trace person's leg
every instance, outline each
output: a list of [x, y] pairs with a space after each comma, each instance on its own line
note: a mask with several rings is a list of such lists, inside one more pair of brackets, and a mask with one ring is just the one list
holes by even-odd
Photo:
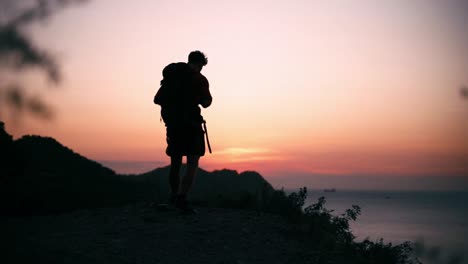
[[191, 188], [193, 184], [197, 169], [200, 156], [204, 154], [204, 135], [200, 124], [200, 127], [189, 127], [184, 131], [186, 134], [185, 142], [184, 146], [187, 153], [194, 153], [187, 156], [187, 165], [185, 174], [180, 185], [179, 191], [176, 200], [175, 206], [181, 210], [186, 213], [197, 213], [189, 204], [187, 199], [187, 195]]
[[185, 198], [188, 192], [189, 192], [194, 180], [198, 167], [198, 163], [200, 156], [196, 155], [190, 155], [188, 156], [187, 157], [187, 165], [186, 172], [182, 180], [179, 191], [179, 195]]
[[187, 158], [187, 165], [186, 172], [182, 180], [179, 190], [179, 192], [176, 199], [175, 206], [183, 211], [183, 212], [192, 214], [197, 213], [189, 204], [187, 198], [187, 194], [190, 190], [193, 183], [196, 172], [198, 165], [199, 156], [188, 155]]
[[169, 176], [169, 180], [171, 191], [171, 196], [172, 196], [175, 197], [179, 190], [180, 180], [180, 175], [179, 175], [182, 162], [182, 156], [171, 156], [171, 163]]

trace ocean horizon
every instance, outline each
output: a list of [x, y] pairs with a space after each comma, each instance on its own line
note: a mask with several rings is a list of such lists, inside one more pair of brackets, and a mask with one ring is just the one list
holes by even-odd
[[[325, 209], [334, 210], [333, 214], [338, 215], [343, 213], [353, 205], [359, 205], [361, 209], [361, 214], [356, 221], [351, 222], [351, 229], [358, 242], [367, 238], [374, 242], [382, 238], [384, 242], [398, 244], [408, 241], [415, 243], [424, 244], [425, 248], [430, 248], [440, 251], [442, 256], [464, 256], [464, 263], [468, 263], [468, 242], [466, 238], [468, 234], [468, 191], [403, 191], [337, 190], [333, 192], [326, 192], [322, 189], [308, 189], [308, 194], [305, 206], [316, 203], [319, 197], [323, 196], [326, 200]], [[297, 190], [287, 190], [288, 193]]]
[[[445, 256], [464, 255], [464, 263], [468, 263], [468, 235], [468, 191], [465, 187], [465, 180], [458, 185], [460, 190], [448, 188], [456, 186], [457, 181], [453, 181], [449, 184], [443, 185], [434, 183], [427, 186], [417, 184], [419, 178], [410, 176], [401, 182], [401, 177], [393, 181], [389, 181], [392, 177], [379, 177], [380, 181], [388, 181], [380, 183], [379, 187], [385, 186], [389, 189], [375, 188], [371, 185], [361, 189], [355, 187], [341, 188], [345, 183], [337, 184], [341, 179], [327, 176], [315, 179], [314, 188], [308, 188], [308, 195], [305, 206], [315, 203], [319, 197], [324, 196], [326, 200], [325, 207], [330, 210], [334, 210], [333, 214], [341, 214], [353, 205], [359, 205], [361, 209], [361, 214], [356, 221], [351, 222], [351, 229], [358, 242], [367, 238], [372, 241], [376, 241], [382, 238], [384, 242], [398, 244], [408, 241], [414, 243], [424, 244], [426, 248], [438, 250]], [[167, 165], [162, 162], [141, 162], [101, 161], [102, 164], [113, 169], [118, 173], [131, 175], [150, 171], [155, 168]], [[273, 177], [264, 177], [277, 189], [281, 189], [282, 183]], [[336, 186], [336, 192], [326, 192], [317, 186]], [[294, 188], [287, 187], [283, 189], [288, 193], [298, 191], [300, 187]], [[298, 180], [293, 177], [289, 181], [299, 186]], [[351, 176], [346, 178], [355, 177], [351, 180], [356, 180], [360, 176]], [[446, 176], [438, 181], [448, 180]], [[441, 189], [424, 189], [428, 187]], [[308, 186], [306, 183], [301, 186]]]

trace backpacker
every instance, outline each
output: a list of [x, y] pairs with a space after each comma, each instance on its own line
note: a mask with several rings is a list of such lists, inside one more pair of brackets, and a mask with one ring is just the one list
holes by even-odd
[[166, 126], [176, 126], [189, 124], [194, 122], [199, 123], [200, 114], [200, 110], [195, 99], [196, 95], [194, 89], [192, 89], [191, 84], [193, 77], [193, 73], [188, 64], [180, 62], [170, 64], [163, 69], [163, 80], [161, 80], [161, 85], [154, 98], [154, 103], [161, 106], [161, 116]]

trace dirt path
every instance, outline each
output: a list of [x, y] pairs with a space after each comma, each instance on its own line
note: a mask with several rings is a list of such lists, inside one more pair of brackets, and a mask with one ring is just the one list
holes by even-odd
[[242, 210], [211, 208], [200, 208], [198, 215], [182, 215], [176, 212], [158, 212], [141, 204], [116, 208], [108, 208], [76, 211], [68, 214], [4, 219], [0, 221], [1, 247], [6, 253], [7, 263], [157, 263], [231, 263], [235, 264], [248, 263], [305, 263], [303, 257], [305, 251], [296, 240], [288, 238], [288, 226], [285, 220], [278, 216]]

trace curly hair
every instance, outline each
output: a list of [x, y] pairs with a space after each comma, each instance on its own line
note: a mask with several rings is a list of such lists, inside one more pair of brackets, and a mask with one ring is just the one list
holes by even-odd
[[188, 61], [189, 63], [200, 64], [204, 66], [207, 65], [208, 61], [208, 59], [205, 55], [205, 54], [200, 51], [196, 50], [198, 51], [193, 51], [189, 54], [188, 59]]

